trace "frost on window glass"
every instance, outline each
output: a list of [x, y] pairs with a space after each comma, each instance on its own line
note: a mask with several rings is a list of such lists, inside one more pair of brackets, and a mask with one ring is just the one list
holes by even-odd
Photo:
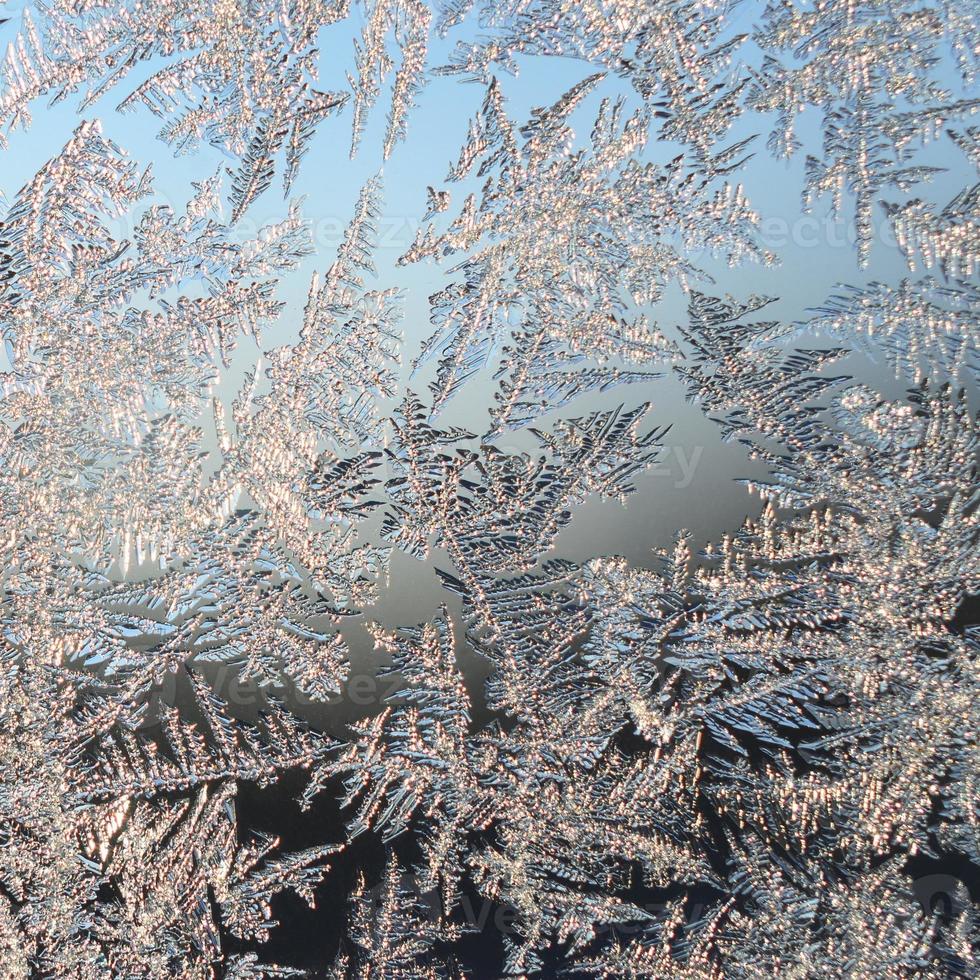
[[980, 364], [980, 15], [969, 0], [253, 0], [0, 0], [0, 623], [0, 975], [4, 978], [692, 978], [977, 976], [980, 937], [980, 502], [976, 391]]

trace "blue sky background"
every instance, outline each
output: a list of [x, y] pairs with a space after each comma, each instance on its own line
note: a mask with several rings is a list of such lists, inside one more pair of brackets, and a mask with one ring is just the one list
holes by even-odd
[[[377, 254], [378, 284], [399, 286], [405, 294], [403, 384], [422, 392], [431, 375], [409, 379], [409, 364], [430, 332], [427, 297], [446, 283], [446, 270], [430, 263], [400, 268], [395, 261], [412, 242], [426, 206], [426, 185], [440, 186], [466, 138], [469, 122], [481, 105], [486, 87], [449, 76], [431, 78], [409, 120], [407, 141], [396, 145], [389, 161], [381, 162], [388, 89], [372, 109], [357, 158], [349, 159], [351, 107], [325, 121], [316, 133], [291, 193], [306, 200], [302, 211], [313, 227], [316, 251], [283, 281], [279, 297], [287, 303], [278, 327], [265, 335], [263, 349], [291, 342], [298, 333], [311, 274], [329, 268], [362, 184], [381, 169], [384, 181], [384, 206]], [[638, 479], [639, 492], [625, 505], [590, 500], [558, 541], [557, 554], [574, 559], [624, 553], [634, 564], [651, 565], [654, 547], [667, 547], [680, 527], [692, 529], [696, 546], [735, 528], [746, 515], [759, 512], [758, 502], [733, 480], [765, 475], [739, 447], [720, 443], [716, 427], [685, 399], [681, 385], [669, 375], [650, 384], [625, 387], [574, 402], [563, 414], [580, 416], [595, 408], [653, 402], [649, 425], [672, 424], [663, 465]], [[860, 286], [876, 280], [894, 284], [909, 274], [903, 257], [888, 239], [875, 241], [868, 267], [860, 271], [849, 239], [851, 210], [836, 222], [829, 217], [830, 199], [820, 200], [807, 217], [800, 202], [806, 155], [820, 149], [820, 111], [810, 108], [801, 115], [797, 132], [804, 146], [789, 162], [772, 160], [764, 145], [772, 120], [747, 113], [734, 123], [725, 144], [758, 132], [754, 157], [737, 176], [762, 219], [763, 237], [782, 262], [773, 268], [749, 265], [733, 270], [707, 255], [693, 258], [717, 280], [706, 292], [762, 293], [780, 298], [764, 317], [794, 322], [825, 301], [839, 282]], [[155, 138], [161, 122], [144, 110], [122, 116], [113, 110], [120, 100], [161, 63], [150, 60], [80, 117], [102, 119], [105, 134], [142, 163], [153, 163], [155, 194], [144, 204], [169, 203], [180, 211], [192, 192], [191, 183], [211, 175], [226, 162], [219, 149], [206, 145], [193, 155], [174, 158], [169, 148]], [[37, 106], [31, 130], [11, 133], [7, 150], [0, 153], [0, 189], [9, 201], [44, 161], [58, 153], [79, 121], [76, 97], [51, 107]], [[595, 70], [583, 61], [522, 56], [519, 77], [499, 75], [511, 119], [523, 123], [533, 107], [549, 104]], [[390, 588], [383, 594], [379, 617], [391, 623], [425, 619], [446, 597], [430, 568], [422, 575], [411, 558], [395, 554]], [[357, 15], [322, 32], [320, 86], [331, 91], [347, 89], [346, 72], [353, 69], [353, 39], [361, 28]], [[975, 178], [954, 146], [946, 139], [926, 149], [920, 160], [949, 170], [911, 194], [944, 203]], [[492, 371], [484, 371], [448, 407], [442, 422], [482, 430], [493, 393]], [[609, 75], [573, 116], [578, 133], [587, 138], [601, 97], [622, 95], [640, 104], [623, 80]], [[271, 188], [251, 206], [240, 226], [244, 233], [281, 218], [285, 211], [278, 178]], [[685, 319], [686, 296], [673, 284], [649, 313], [666, 332]], [[243, 341], [233, 364], [221, 381], [222, 394], [230, 400], [260, 351]], [[856, 358], [848, 366], [885, 392], [900, 390], [885, 368]], [[20, 25], [22, 4], [8, 3], [3, 9], [11, 21], [0, 27], [0, 44], [12, 39]], [[458, 31], [443, 42], [433, 37], [429, 66], [446, 63]], [[664, 163], [681, 151], [677, 144], [651, 142], [646, 158]], [[736, 12], [738, 30], [746, 30], [758, 6], [746, 2]], [[530, 448], [527, 434], [500, 441], [504, 448]], [[952, 62], [939, 75], [955, 94], [958, 88]], [[739, 56], [751, 62], [758, 50], [748, 41]], [[453, 186], [454, 207], [471, 187]]]
[[[387, 90], [372, 109], [357, 157], [349, 159], [351, 107], [320, 124], [291, 193], [304, 198], [303, 215], [312, 225], [316, 252], [283, 280], [279, 295], [287, 305], [278, 325], [264, 336], [264, 349], [291, 342], [297, 334], [311, 274], [329, 267], [363, 182], [380, 171], [384, 179], [384, 202], [376, 259], [380, 286], [398, 285], [404, 292], [404, 383], [422, 392], [430, 375], [409, 378], [409, 364], [430, 332], [427, 297], [446, 283], [445, 269], [430, 262], [400, 268], [395, 263], [413, 239], [426, 207], [426, 185], [440, 186], [466, 138], [468, 124], [482, 103], [486, 87], [451, 76], [431, 77], [410, 117], [407, 140], [396, 145], [390, 160], [382, 161]], [[832, 294], [837, 283], [898, 282], [907, 272], [905, 261], [889, 238], [875, 241], [868, 269], [858, 270], [849, 210], [839, 221], [830, 216], [830, 199], [819, 200], [810, 215], [803, 215], [801, 200], [806, 154], [819, 151], [821, 112], [810, 107], [799, 117], [798, 134], [804, 146], [790, 161], [773, 160], [764, 145], [773, 120], [747, 112], [737, 119], [722, 146], [758, 132], [754, 157], [733, 179], [741, 181], [754, 208], [760, 213], [764, 243], [781, 257], [776, 267], [747, 264], [733, 270], [709, 255], [692, 257], [716, 279], [702, 286], [707, 292], [757, 293], [780, 297], [765, 316], [795, 322]], [[705, 539], [736, 523], [756, 505], [730, 483], [735, 476], [760, 475], [738, 447], [721, 445], [714, 426], [684, 400], [681, 386], [668, 377], [645, 385], [635, 385], [575, 401], [567, 410], [577, 415], [597, 407], [650, 400], [654, 405], [653, 422], [674, 424], [669, 439], [678, 447], [664, 464], [673, 472], [643, 476], [641, 493], [631, 501], [629, 521], [608, 523], [614, 505], [594, 503], [609, 550], [625, 550], [639, 561], [653, 544], [666, 545], [677, 526], [687, 525]], [[37, 105], [31, 130], [10, 133], [8, 149], [0, 154], [0, 189], [9, 200], [43, 163], [59, 151], [80, 119], [100, 118], [105, 134], [139, 162], [153, 165], [154, 195], [144, 204], [169, 203], [179, 211], [192, 193], [191, 185], [229, 163], [220, 150], [205, 143], [196, 153], [174, 158], [168, 146], [155, 138], [162, 122], [144, 109], [123, 115], [113, 110], [122, 98], [163, 63], [154, 59], [136, 68], [126, 80], [79, 117], [76, 96], [53, 106]], [[595, 69], [582, 60], [519, 56], [519, 76], [498, 75], [512, 120], [523, 123], [534, 107], [548, 105]], [[320, 86], [330, 90], [347, 90], [346, 73], [353, 69], [353, 40], [362, 27], [357, 4], [350, 18], [321, 32]], [[971, 180], [967, 163], [947, 139], [924, 151], [921, 161], [949, 169], [911, 194], [945, 203]], [[444, 421], [481, 430], [492, 395], [491, 372], [483, 372], [447, 409]], [[640, 104], [628, 84], [610, 73], [573, 116], [579, 136], [587, 137], [601, 98], [623, 95], [632, 106]], [[243, 237], [282, 217], [285, 209], [278, 178], [250, 208], [239, 224]], [[685, 321], [686, 295], [675, 283], [649, 313], [668, 334], [673, 324]], [[221, 386], [229, 399], [259, 352], [245, 341]], [[461, 32], [458, 28], [447, 39], [431, 38], [429, 66], [445, 64]], [[0, 43], [12, 39], [21, 25], [23, 4], [13, 2], [3, 8], [10, 21], [0, 27]], [[678, 144], [650, 141], [645, 158], [665, 163], [682, 150]], [[733, 11], [732, 31], [747, 31], [757, 5], [744, 2]], [[567, 533], [587, 551], [595, 547], [584, 528], [597, 523], [581, 520]], [[951, 60], [938, 71], [943, 83], [957, 93], [957, 77]], [[887, 371], [860, 365], [879, 384], [894, 388]], [[739, 51], [740, 60], [754, 62], [758, 52], [750, 39]], [[452, 186], [454, 208], [476, 184]], [[125, 236], [140, 213], [120, 220], [118, 233]], [[693, 481], [685, 483], [695, 452], [699, 454]], [[879, 211], [875, 226], [888, 230]], [[517, 435], [514, 446], [527, 447]]]

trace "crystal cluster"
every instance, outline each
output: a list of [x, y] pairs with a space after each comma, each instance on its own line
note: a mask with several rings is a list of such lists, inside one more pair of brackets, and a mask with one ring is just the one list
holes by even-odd
[[[974, 124], [980, 17], [969, 0], [585, 0], [254, 0], [41, 0], [0, 9], [0, 145], [10, 154], [65, 101], [80, 113], [58, 152], [0, 205], [0, 659], [0, 976], [5, 978], [542, 977], [948, 977], [978, 974], [980, 871], [980, 628], [971, 623], [980, 589], [980, 496], [976, 394], [980, 332], [980, 128]], [[364, 183], [337, 249], [317, 249], [294, 184], [321, 144], [341, 132], [359, 157], [377, 105], [387, 106], [379, 157], [397, 156], [429, 78], [481, 85], [483, 101], [445, 178], [419, 177], [421, 226], [398, 267], [441, 266], [444, 284], [428, 299], [432, 334], [413, 349], [402, 341], [405, 293], [376, 275], [382, 177]], [[702, 549], [686, 531], [645, 566], [609, 553], [571, 561], [556, 544], [590, 504], [624, 502], [664, 452], [670, 409], [648, 403], [668, 377], [764, 477], [732, 489], [759, 502], [754, 516]], [[766, 318], [772, 298], [716, 288], [713, 268], [752, 266], [779, 290], [779, 260], [742, 178], [758, 154], [789, 160], [805, 147], [803, 121], [818, 133], [800, 173], [800, 212], [822, 208], [852, 228], [854, 277], [797, 322]], [[110, 140], [99, 120], [118, 109], [159, 130], [165, 153], [221, 154], [181, 205], [154, 203], [152, 171]], [[352, 621], [386, 658], [387, 703], [327, 731], [303, 705], [330, 712], [352, 685]], [[553, 104], [515, 115], [501, 81], [533, 60], [577, 65], [582, 76]], [[379, 591], [420, 567], [435, 568], [442, 601], [409, 623], [381, 621]], [[302, 848], [248, 824], [242, 800], [275, 799], [316, 831]], [[313, 964], [293, 923], [306, 902], [338, 941]], [[879, 218], [894, 236], [904, 275], [868, 281]], [[480, 431], [453, 424], [455, 408], [473, 391], [491, 391]], [[316, 265], [299, 323], [284, 298], [285, 280]], [[261, 692], [257, 711], [235, 710], [215, 674]], [[231, 393], [228, 370], [247, 346], [263, 355]], [[252, 234], [243, 221], [260, 201], [279, 215]], [[934, 903], [920, 883], [939, 878], [956, 883]], [[675, 323], [667, 297], [679, 295], [687, 312]]]

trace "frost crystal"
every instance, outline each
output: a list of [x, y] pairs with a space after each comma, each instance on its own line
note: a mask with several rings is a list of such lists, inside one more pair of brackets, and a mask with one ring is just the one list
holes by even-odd
[[[980, 130], [975, 5], [964, 0], [40, 0], [0, 17], [0, 977], [103, 978], [904, 977], [978, 975], [980, 873]], [[710, 426], [739, 479], [729, 493], [743, 521], [688, 495], [692, 531], [647, 526], [654, 469], [668, 456], [671, 423]], [[386, 186], [398, 197], [416, 123], [433, 140], [432, 104], [454, 150], [448, 173], [410, 160], [420, 223], [393, 254], [385, 241]], [[851, 244], [806, 255], [767, 231], [778, 182]], [[317, 230], [334, 189], [357, 188], [335, 244]], [[350, 113], [351, 159], [331, 117]], [[175, 155], [201, 154], [192, 181]]]

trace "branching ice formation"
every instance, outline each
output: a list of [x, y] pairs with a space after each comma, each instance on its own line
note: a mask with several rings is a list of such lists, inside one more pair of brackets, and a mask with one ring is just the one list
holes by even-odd
[[[79, 109], [78, 125], [0, 210], [0, 560], [0, 976], [13, 978], [530, 977], [952, 977], [978, 974], [980, 631], [971, 619], [980, 585], [977, 384], [980, 250], [976, 6], [963, 0], [668, 0], [496, 0], [321, 2], [306, 0], [55, 0], [0, 15], [11, 42], [0, 71], [0, 138], [10, 154], [60, 100]], [[417, 181], [422, 227], [388, 282], [378, 283], [382, 176], [364, 181], [338, 248], [319, 255], [293, 185], [328, 116], [351, 109], [354, 151], [387, 100], [378, 155], [395, 160], [432, 64], [436, 85], [476, 81], [483, 99], [446, 177]], [[754, 515], [704, 547], [685, 530], [645, 565], [609, 553], [569, 557], [560, 548], [589, 505], [627, 501], [663, 450], [671, 420], [656, 387], [667, 374], [759, 474], [734, 491], [759, 502]], [[808, 150], [798, 169], [802, 205], [854, 224], [854, 276], [794, 323], [770, 297], [722, 289], [718, 268], [743, 267], [779, 286], [751, 179], [760, 132], [778, 159]], [[152, 172], [106, 136], [110, 89], [122, 109], [150, 109], [174, 153], [219, 151], [179, 208], [154, 199]], [[374, 643], [394, 686], [385, 704], [328, 730], [314, 720], [341, 702], [353, 676], [357, 628]], [[414, 374], [401, 377], [403, 275], [423, 260], [443, 267], [446, 282], [429, 300], [432, 335], [406, 352]], [[565, 94], [521, 118], [504, 96], [529, 59], [561, 58], [582, 70]], [[432, 570], [441, 599], [408, 623], [384, 621], [383, 595], [407, 569]], [[289, 820], [268, 834], [250, 812], [256, 798], [277, 800], [314, 832], [298, 845]], [[277, 178], [289, 203], [253, 235], [244, 219]], [[490, 395], [475, 432], [451, 422], [454, 410], [481, 384]], [[289, 278], [315, 266], [301, 316], [287, 300]], [[931, 874], [958, 880], [937, 909], [919, 887]], [[253, 712], [228, 702], [228, 678], [261, 692]], [[349, 62], [350, 93], [318, 86]], [[322, 929], [290, 933], [311, 905]], [[895, 235], [896, 249], [882, 260], [879, 225]], [[335, 937], [320, 957], [316, 930]]]

